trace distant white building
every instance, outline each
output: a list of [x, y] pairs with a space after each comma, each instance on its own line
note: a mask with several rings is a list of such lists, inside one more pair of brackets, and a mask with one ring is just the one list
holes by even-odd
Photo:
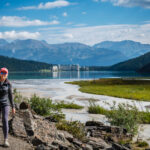
[[63, 71], [80, 71], [80, 67], [79, 64], [75, 65], [74, 64], [72, 65], [59, 65], [61, 64], [52, 66], [51, 70], [52, 72]]
[[84, 69], [85, 71], [89, 71], [89, 67], [85, 66]]
[[59, 65], [59, 71], [70, 71], [71, 70], [70, 65]]
[[52, 72], [58, 72], [59, 70], [58, 71], [58, 66], [54, 65], [56, 66], [52, 66]]
[[74, 71], [80, 71], [80, 67], [78, 63], [77, 65], [70, 65], [71, 70]]

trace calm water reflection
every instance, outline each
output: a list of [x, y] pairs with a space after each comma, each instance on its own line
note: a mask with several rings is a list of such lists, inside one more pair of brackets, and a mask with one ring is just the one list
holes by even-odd
[[104, 78], [121, 77], [150, 77], [150, 74], [142, 74], [135, 72], [130, 72], [114, 71], [63, 71], [61, 72], [53, 72], [47, 73], [31, 72], [14, 73], [10, 73], [9, 75], [9, 79], [91, 79]]

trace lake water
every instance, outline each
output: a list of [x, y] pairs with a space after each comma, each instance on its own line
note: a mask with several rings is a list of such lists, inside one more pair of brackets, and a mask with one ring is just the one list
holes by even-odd
[[9, 73], [9, 79], [41, 79], [90, 79], [105, 78], [128, 77], [150, 77], [150, 74], [142, 74], [135, 72], [131, 72], [115, 71], [63, 71], [61, 72], [52, 72], [46, 73], [30, 72], [13, 73]]
[[[87, 111], [87, 108], [91, 99], [95, 101], [95, 104], [99, 105], [105, 108], [106, 109], [110, 109], [110, 105], [111, 107], [115, 101], [117, 106], [120, 103], [127, 103], [132, 105], [136, 105], [139, 110], [146, 110], [145, 108], [150, 105], [150, 102], [136, 101], [132, 101], [128, 99], [112, 97], [108, 96], [100, 95], [85, 93], [79, 91], [79, 86], [77, 85], [67, 84], [64, 82], [70, 81], [81, 80], [81, 76], [83, 81], [88, 79], [86, 78], [117, 77], [126, 77], [141, 76], [135, 73], [126, 73], [104, 72], [91, 72], [83, 74], [81, 74], [79, 79], [79, 76], [70, 76], [68, 71], [65, 76], [57, 77], [55, 75], [55, 78], [49, 74], [38, 74], [34, 73], [30, 74], [13, 74], [13, 76], [10, 75], [10, 77], [16, 78], [11, 80], [12, 86], [18, 90], [23, 96], [27, 97], [31, 97], [34, 93], [39, 96], [52, 99], [52, 101], [57, 101], [73, 102], [73, 103], [81, 105], [85, 107], [85, 109], [74, 111], [76, 110], [63, 110], [63, 113], [66, 114], [66, 119], [69, 120], [80, 120], [81, 122], [85, 122], [88, 120], [101, 120], [102, 122], [106, 122], [105, 117], [102, 115], [89, 114]], [[67, 79], [61, 79], [65, 77]]]
[[[146, 110], [146, 106], [150, 106], [150, 102], [136, 101], [132, 101], [127, 99], [121, 98], [112, 97], [108, 96], [92, 94], [87, 93], [83, 93], [79, 91], [79, 86], [77, 85], [65, 84], [66, 81], [71, 81], [83, 79], [93, 79], [102, 78], [123, 77], [150, 77], [150, 74], [141, 74], [134, 72], [121, 72], [101, 71], [86, 71], [82, 72], [68, 72], [40, 73], [10, 73], [9, 76], [9, 80], [10, 78], [14, 89], [15, 88], [18, 88], [17, 89], [23, 96], [28, 97], [29, 97], [34, 93], [41, 97], [46, 97], [50, 98], [54, 101], [60, 101], [71, 102], [84, 106], [84, 109], [79, 110], [69, 109], [62, 109], [62, 111], [66, 116], [66, 120], [72, 120], [72, 121], [76, 120], [80, 121], [83, 123], [87, 122], [85, 121], [93, 120], [103, 122], [103, 123], [108, 124], [106, 117], [104, 115], [96, 114], [89, 114], [87, 110], [87, 109], [89, 105], [89, 101], [90, 99], [95, 100], [95, 104], [103, 107], [106, 109], [110, 109], [109, 107], [113, 105], [113, 102], [115, 102], [117, 106], [120, 103], [127, 103], [131, 105], [137, 106], [138, 109], [142, 111]], [[149, 130], [150, 126], [142, 126], [141, 131], [138, 136], [141, 137], [150, 144], [150, 134]]]

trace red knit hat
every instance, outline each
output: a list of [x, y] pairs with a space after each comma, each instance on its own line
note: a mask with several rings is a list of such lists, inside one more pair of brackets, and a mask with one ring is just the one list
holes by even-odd
[[8, 69], [6, 68], [2, 68], [1, 67], [0, 72], [4, 72], [8, 74]]

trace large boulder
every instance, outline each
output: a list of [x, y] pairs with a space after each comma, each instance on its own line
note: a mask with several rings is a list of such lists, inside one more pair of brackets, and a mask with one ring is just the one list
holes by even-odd
[[23, 138], [27, 138], [27, 135], [26, 130], [24, 126], [24, 122], [23, 119], [17, 116], [16, 116], [10, 120], [9, 121], [9, 131], [12, 135]]
[[50, 123], [50, 122], [46, 120], [36, 119], [34, 120], [35, 124], [34, 129], [35, 127], [34, 132], [34, 136], [36, 138], [34, 139], [33, 140], [33, 144], [35, 144], [35, 140], [36, 139], [37, 140], [41, 141], [41, 143], [47, 144], [47, 143], [51, 144], [56, 138], [57, 129], [56, 128], [54, 123]]

